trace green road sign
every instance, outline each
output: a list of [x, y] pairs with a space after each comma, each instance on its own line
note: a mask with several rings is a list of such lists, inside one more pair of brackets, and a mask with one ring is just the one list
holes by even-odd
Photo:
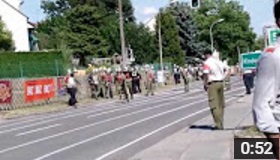
[[261, 52], [250, 52], [252, 53], [247, 53], [241, 54], [241, 67], [244, 69], [252, 69], [256, 68], [257, 62], [261, 54]]
[[268, 33], [269, 45], [274, 45], [276, 42], [277, 34], [280, 34], [280, 29], [270, 29]]

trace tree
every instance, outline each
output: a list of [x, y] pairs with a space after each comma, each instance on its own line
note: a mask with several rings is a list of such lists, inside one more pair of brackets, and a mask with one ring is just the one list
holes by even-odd
[[103, 11], [91, 6], [85, 5], [83, 6], [79, 6], [71, 10], [66, 14], [67, 20], [68, 25], [66, 29], [67, 33], [65, 36], [67, 45], [69, 46], [80, 59], [81, 63], [85, 65], [85, 56], [90, 55], [97, 57], [104, 57], [108, 56], [108, 50], [109, 46], [107, 42], [103, 37], [99, 29], [103, 26], [100, 22], [100, 18], [103, 14]]
[[[41, 7], [48, 16], [51, 17], [60, 16], [64, 14], [64, 12], [70, 9], [80, 6], [87, 5], [106, 10], [108, 15], [119, 14], [117, 13], [118, 7], [118, 1], [116, 0], [54, 0], [56, 1], [50, 0], [43, 0], [42, 3]], [[123, 9], [124, 17], [126, 21], [131, 22], [135, 20], [134, 13], [134, 9], [130, 0], [122, 0], [123, 4]]]
[[265, 42], [263, 41], [265, 41], [263, 37], [261, 36], [260, 36], [256, 38], [255, 41], [254, 46], [254, 50], [264, 50], [265, 46]]
[[[221, 53], [223, 58], [229, 58], [232, 64], [237, 62], [238, 60], [237, 48], [239, 47], [241, 50], [249, 48], [252, 50], [256, 36], [253, 30], [250, 26], [250, 17], [248, 13], [244, 11], [243, 7], [239, 3], [235, 1], [231, 1], [227, 2], [226, 0], [203, 0], [200, 8], [195, 14], [195, 19], [199, 27], [200, 32], [199, 37], [199, 41], [204, 41], [210, 45], [210, 40], [209, 29], [212, 24], [219, 19], [223, 18], [224, 22], [220, 23], [214, 27], [213, 31], [214, 39], [214, 45], [217, 50]], [[216, 11], [216, 13], [209, 14], [209, 11]]]
[[173, 5], [168, 8], [176, 20], [176, 23], [179, 29], [179, 34], [181, 47], [187, 56], [191, 56], [194, 57], [199, 55], [201, 51], [200, 48], [204, 48], [203, 44], [202, 43], [198, 41], [198, 34], [199, 32], [198, 27], [194, 19], [194, 16], [192, 11], [188, 4], [189, 3], [177, 3]]
[[[179, 30], [177, 26], [176, 22], [170, 11], [166, 10], [161, 10], [161, 11], [157, 17], [156, 23], [156, 27], [157, 31], [159, 28], [159, 24], [161, 24], [162, 39], [163, 51], [163, 57], [165, 60], [166, 61], [174, 63], [181, 65], [184, 64], [185, 60], [185, 55], [181, 48], [180, 43], [180, 39], [178, 35], [179, 34]], [[158, 38], [158, 33], [156, 35]], [[158, 45], [158, 41], [157, 39], [157, 43]]]
[[150, 32], [149, 33], [149, 29], [144, 26], [144, 24], [140, 24], [132, 23], [132, 22], [125, 25], [126, 39], [128, 45], [130, 45], [133, 50], [134, 54], [134, 55], [136, 59], [135, 63], [138, 64], [151, 63], [156, 62], [156, 60], [159, 55], [159, 53], [155, 44], [156, 40], [154, 35]]
[[14, 48], [12, 37], [12, 36], [11, 32], [10, 32], [5, 29], [5, 25], [4, 24], [1, 20], [0, 18], [0, 51], [2, 51], [13, 50]]

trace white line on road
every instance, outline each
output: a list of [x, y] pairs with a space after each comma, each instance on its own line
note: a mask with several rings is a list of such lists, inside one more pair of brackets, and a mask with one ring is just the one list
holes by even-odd
[[55, 125], [51, 125], [46, 127], [40, 128], [33, 130], [32, 130], [25, 132], [17, 134], [16, 136], [21, 136], [33, 133], [45, 130], [53, 128], [60, 126], [62, 125], [60, 124], [53, 124]]
[[[89, 124], [91, 125], [87, 125], [80, 127], [70, 130], [56, 134], [42, 138], [35, 140], [25, 143], [19, 145], [4, 149], [5, 150], [0, 150], [0, 154], [8, 152], [14, 150], [28, 146], [34, 144], [48, 140], [58, 137], [68, 134], [78, 131], [92, 127], [96, 125], [97, 124]], [[236, 90], [239, 90], [237, 89], [227, 92], [230, 93]], [[198, 103], [200, 102], [196, 102], [194, 103], [188, 104], [191, 105]], [[205, 101], [207, 100], [202, 100]], [[241, 89], [240, 87], [239, 89]]]
[[[101, 111], [109, 110], [117, 108], [122, 108], [126, 106], [124, 105], [117, 105], [113, 106], [110, 106], [101, 108], [93, 109], [88, 109], [88, 110], [76, 113], [71, 113], [63, 115], [64, 114], [58, 114], [63, 116], [57, 117], [59, 116], [52, 116], [40, 118], [36, 120], [37, 119], [28, 120], [21, 123], [23, 124], [28, 123], [26, 122], [38, 121], [42, 120], [47, 119], [47, 120], [30, 124], [23, 126], [18, 127], [14, 127], [11, 129], [0, 131], [0, 134], [8, 133], [14, 131], [31, 127], [52, 122], [59, 120], [75, 117], [79, 116], [93, 113]], [[141, 101], [130, 103], [133, 107], [137, 106], [140, 104], [142, 105], [149, 104], [151, 103], [146, 101], [148, 100], [146, 98], [145, 100], [141, 100], [148, 103], [142, 103], [141, 102]], [[0, 128], [12, 127], [12, 126], [20, 124], [20, 123], [16, 123], [18, 124], [9, 124], [4, 126], [0, 126]], [[159, 99], [160, 97], [158, 98], [158, 99], [153, 101], [153, 103], [161, 102], [167, 99], [162, 100], [163, 99]], [[183, 95], [176, 95], [172, 97], [168, 97], [168, 99], [174, 99], [179, 97]], [[195, 91], [187, 94], [185, 95], [196, 93], [199, 91]], [[51, 119], [48, 118], [53, 118]]]
[[[65, 112], [57, 114], [50, 115], [41, 117], [37, 117], [33, 118], [28, 117], [28, 119], [22, 119], [18, 122], [13, 122], [10, 124], [8, 124], [0, 125], [0, 129], [3, 128], [12, 127], [17, 125], [21, 125], [27, 123], [35, 121], [38, 121], [47, 119], [60, 117], [62, 116], [73, 115], [73, 113], [77, 114], [77, 113], [81, 113], [85, 111], [88, 112], [89, 109], [92, 112], [97, 111], [95, 112], [102, 111], [103, 111], [107, 109], [112, 109], [112, 107], [112, 106], [105, 107], [105, 105], [109, 105], [115, 103], [114, 101], [110, 101], [112, 102], [99, 103], [93, 106], [98, 107], [103, 107], [101, 108], [83, 108], [78, 110], [78, 112], [75, 109], [74, 113], [73, 111]], [[152, 98], [162, 98], [171, 93], [170, 91], [159, 92], [165, 94], [162, 96], [160, 95], [159, 97], [158, 95]], [[146, 98], [143, 97], [140, 99], [136, 101], [145, 101], [150, 98]], [[235, 85], [237, 85], [241, 82], [239, 81], [237, 81], [232, 83], [233, 87]], [[187, 94], [186, 95], [193, 93], [195, 93], [198, 91], [195, 89], [193, 90]], [[113, 108], [117, 108], [118, 107], [113, 107]], [[196, 90], [195, 91], [195, 92], [192, 91]], [[197, 85], [196, 83], [195, 86]], [[76, 115], [78, 116], [80, 115]]]
[[[68, 115], [60, 117], [47, 120], [41, 122], [33, 123], [28, 125], [17, 127], [11, 129], [0, 131], [0, 134], [8, 133], [14, 131], [15, 131], [32, 127], [39, 125], [64, 119], [75, 117], [79, 116], [93, 113], [97, 111], [103, 111], [105, 110], [101, 108], [100, 110], [96, 110], [84, 112], [76, 114]], [[139, 105], [151, 104], [153, 104], [146, 100], [147, 103], [135, 102], [137, 103], [131, 103], [130, 107], [124, 106], [116, 106], [109, 108], [108, 106], [108, 109], [111, 109], [118, 108], [118, 109], [111, 111], [106, 112], [102, 112], [96, 115], [101, 115], [109, 113], [112, 113], [116, 111], [130, 109], [130, 108], [139, 107]], [[157, 100], [153, 101], [153, 103], [162, 102], [168, 100], [175, 99], [179, 99], [177, 98], [181, 96], [179, 95], [177, 96], [171, 97], [167, 99], [162, 100], [162, 99]], [[194, 93], [196, 92], [191, 92]]]
[[[10, 151], [24, 147], [34, 144], [44, 141], [58, 137], [78, 131], [92, 127], [103, 123], [109, 122], [110, 121], [106, 120], [104, 121], [103, 121], [80, 127], [66, 131], [56, 134], [49, 136], [39, 139], [35, 140], [25, 143], [9, 148], [5, 149], [0, 151], [0, 154]], [[202, 97], [198, 97], [196, 98], [200, 98]], [[112, 120], [113, 119], [109, 120], [112, 121]], [[206, 101], [205, 99], [204, 101]]]
[[[95, 159], [96, 160], [103, 160], [103, 159], [108, 157], [122, 150], [139, 142], [159, 132], [172, 126], [185, 120], [202, 113], [206, 111], [209, 111], [209, 108], [205, 108], [205, 109], [200, 110], [187, 116], [177, 120], [171, 123], [157, 129], [139, 138], [124, 145], [109, 152]], [[227, 100], [227, 102], [233, 100], [237, 98], [231, 98]]]
[[[208, 100], [201, 100], [180, 107], [167, 111], [151, 116], [138, 121], [136, 121], [132, 123], [114, 129], [101, 134], [95, 136], [84, 140], [73, 144], [62, 148], [49, 153], [39, 157], [33, 160], [42, 160], [46, 158], [50, 157], [54, 155], [62, 152], [69, 149], [79, 146], [97, 139], [108, 135], [116, 132], [130, 127], [147, 121], [151, 120], [164, 115], [180, 110], [184, 109], [196, 104], [207, 101]], [[232, 99], [234, 99], [233, 97]]]
[[[117, 109], [110, 111], [97, 114], [91, 115], [90, 115], [86, 118], [92, 118], [98, 116], [107, 114], [112, 113], [119, 111], [130, 110], [128, 109], [135, 108], [135, 106], [128, 106], [130, 107], [126, 107]], [[184, 101], [186, 100], [190, 100], [198, 98], [196, 97], [188, 97], [187, 99], [183, 99]], [[170, 102], [164, 103], [164, 105], [173, 104], [174, 102], [172, 101]], [[177, 97], [170, 97], [172, 98], [168, 98], [168, 100], [177, 99], [179, 98]], [[162, 102], [167, 100], [160, 100], [162, 101], [158, 101], [158, 102]], [[142, 103], [137, 103], [137, 105], [140, 105], [144, 103]]]
[[141, 120], [136, 121], [125, 125], [114, 129], [101, 134], [95, 136], [84, 140], [70, 145], [54, 151], [44, 155], [33, 160], [42, 160], [49, 157], [64, 151], [84, 144], [92, 141], [97, 139], [108, 135], [116, 132], [133, 126], [139, 124], [156, 118], [173, 112], [187, 108], [195, 104], [201, 103], [207, 101], [207, 100], [203, 99], [205, 100], [200, 100], [189, 104], [187, 105], [181, 106], [179, 107], [168, 111], [162, 112], [158, 114], [145, 118]]
[[[65, 118], [69, 118], [82, 115], [83, 115], [83, 113], [89, 114], [87, 113], [92, 113], [100, 111], [104, 111], [104, 110], [117, 108], [123, 106], [113, 106], [115, 107], [110, 106], [106, 106], [104, 105], [109, 105], [115, 102], [113, 101], [111, 102], [101, 103], [94, 106], [105, 106], [101, 108], [85, 108], [79, 109], [78, 113], [77, 111], [71, 112], [71, 111], [53, 115], [40, 117], [30, 119], [30, 116], [28, 120], [18, 122], [14, 122], [11, 124], [4, 125], [0, 125], [0, 129], [3, 128], [11, 127], [24, 124], [35, 121], [40, 121], [48, 119], [53, 118], [56, 120], [64, 119]], [[147, 101], [148, 98], [143, 98], [143, 97], [137, 102], [146, 101]], [[152, 98], [162, 98], [169, 94], [165, 94], [165, 96], [156, 96]], [[186, 94], [186, 95], [194, 93], [198, 92], [196, 89], [195, 92], [192, 92], [195, 90], [191, 90], [193, 91]], [[232, 85], [238, 85], [239, 81], [235, 81], [237, 82], [233, 82]], [[44, 124], [52, 121], [53, 119], [50, 121], [45, 121], [42, 123], [39, 124]], [[30, 127], [38, 125], [39, 125], [37, 122], [36, 125], [32, 124], [31, 126], [27, 126]], [[165, 91], [166, 93], [170, 93], [170, 91]], [[24, 129], [25, 128], [21, 128], [22, 126], [20, 128], [20, 129]], [[70, 115], [72, 116], [68, 117], [66, 117]], [[90, 111], [90, 112], [88, 111], [89, 109]], [[179, 96], [181, 95], [176, 95]], [[14, 131], [13, 129], [12, 131]], [[1, 135], [1, 131], [0, 133]], [[58, 117], [60, 118], [57, 118]]]

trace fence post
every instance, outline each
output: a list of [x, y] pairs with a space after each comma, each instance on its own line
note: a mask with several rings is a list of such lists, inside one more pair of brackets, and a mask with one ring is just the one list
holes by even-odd
[[59, 74], [59, 69], [58, 62], [59, 61], [55, 60], [56, 71], [56, 75], [58, 78]]
[[20, 73], [22, 79], [23, 77], [23, 69], [21, 61], [19, 64], [20, 64]]

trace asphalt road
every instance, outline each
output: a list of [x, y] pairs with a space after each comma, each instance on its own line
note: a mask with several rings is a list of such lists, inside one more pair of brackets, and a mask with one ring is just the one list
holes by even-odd
[[[200, 83], [196, 83], [192, 85], [190, 93], [184, 94], [182, 87], [180, 87], [159, 93], [152, 97], [137, 96], [131, 103], [124, 103], [119, 101], [107, 102], [107, 103], [84, 107], [77, 110], [73, 109], [60, 113], [29, 117], [5, 122], [0, 124], [0, 160], [126, 160], [147, 147], [151, 146], [178, 131], [188, 127], [196, 121], [210, 114], [206, 94], [203, 90]], [[240, 94], [244, 93], [243, 83], [235, 79], [232, 85], [232, 90], [226, 93], [226, 102], [230, 103], [237, 99]]]

